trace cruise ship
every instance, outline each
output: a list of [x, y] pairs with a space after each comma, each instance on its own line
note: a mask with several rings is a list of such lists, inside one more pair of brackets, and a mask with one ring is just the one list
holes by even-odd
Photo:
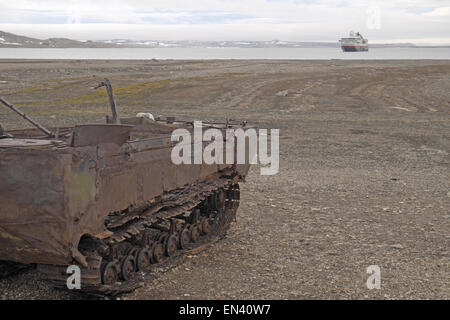
[[346, 38], [342, 38], [338, 41], [341, 43], [341, 47], [344, 52], [368, 51], [368, 40], [363, 37], [359, 32], [354, 33], [352, 30], [349, 35], [350, 36]]

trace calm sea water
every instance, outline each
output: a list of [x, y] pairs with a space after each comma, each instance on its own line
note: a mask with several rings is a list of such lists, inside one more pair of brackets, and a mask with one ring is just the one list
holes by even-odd
[[0, 48], [0, 59], [154, 59], [273, 59], [383, 59], [450, 59], [450, 48], [370, 48], [368, 52], [343, 52], [338, 48], [74, 48], [62, 49], [48, 48], [44, 49], [28, 48]]

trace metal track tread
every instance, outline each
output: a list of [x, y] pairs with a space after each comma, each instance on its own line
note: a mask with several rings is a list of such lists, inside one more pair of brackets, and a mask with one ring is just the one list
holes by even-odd
[[[143, 285], [149, 276], [154, 278], [161, 274], [161, 269], [168, 270], [181, 264], [187, 255], [200, 252], [224, 236], [232, 223], [235, 219], [240, 197], [238, 178], [227, 178], [211, 181], [205, 181], [186, 189], [179, 190], [170, 195], [170, 199], [162, 205], [160, 210], [146, 216], [144, 211], [136, 220], [129, 221], [123, 226], [110, 231], [115, 232], [112, 236], [99, 242], [100, 246], [107, 246], [107, 250], [102, 251], [98, 248], [86, 253], [89, 266], [81, 269], [81, 289], [76, 291], [95, 296], [115, 296], [132, 291]], [[136, 252], [145, 248], [151, 252], [155, 245], [165, 244], [166, 248], [166, 257], [161, 261], [154, 261], [145, 268], [131, 274], [127, 280], [121, 272], [122, 278], [110, 284], [104, 284], [105, 267], [108, 263], [116, 270], [108, 275], [114, 277], [115, 271], [120, 271], [127, 256], [132, 255], [136, 258]], [[67, 290], [67, 266], [43, 265], [38, 265], [38, 270], [51, 285]], [[178, 247], [176, 251], [167, 257], [167, 239], [172, 235], [176, 235], [177, 243], [179, 243], [180, 233], [187, 228], [191, 235], [191, 242], [184, 248]], [[129, 245], [129, 250], [113, 256], [112, 252], [115, 252], [125, 245]], [[158, 235], [148, 242], [150, 231]], [[192, 232], [201, 234], [197, 240], [193, 240]], [[108, 253], [98, 254], [99, 251]], [[209, 233], [203, 234], [205, 229]], [[182, 223], [174, 223], [175, 220]]]

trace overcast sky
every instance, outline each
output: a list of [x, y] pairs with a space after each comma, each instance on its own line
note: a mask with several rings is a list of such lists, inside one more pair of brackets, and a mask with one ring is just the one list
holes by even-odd
[[360, 32], [372, 42], [450, 43], [450, 0], [384, 0], [378, 1], [356, 0], [184, 0], [151, 0], [147, 1], [129, 0], [66, 0], [0, 0], [0, 30], [40, 38], [65, 37], [83, 40], [115, 39], [122, 38], [141, 40], [257, 40], [335, 41], [352, 30]]

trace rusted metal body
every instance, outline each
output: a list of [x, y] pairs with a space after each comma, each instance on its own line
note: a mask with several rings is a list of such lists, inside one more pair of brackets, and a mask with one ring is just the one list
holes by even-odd
[[172, 163], [170, 133], [176, 128], [190, 126], [153, 122], [141, 118], [138, 125], [118, 125], [114, 124], [77, 126], [65, 129], [65, 139], [40, 138], [37, 130], [10, 131], [14, 138], [0, 139], [0, 259], [18, 262], [58, 265], [68, 265], [79, 259], [78, 245], [84, 234], [102, 239], [114, 233], [105, 226], [105, 217], [115, 213], [131, 213], [139, 208], [150, 207], [152, 202], [157, 202], [169, 192], [204, 180], [220, 177], [220, 172], [228, 169], [241, 179], [248, 173], [249, 165], [176, 165]]
[[[237, 138], [226, 134], [226, 130], [244, 128], [247, 124], [229, 120], [225, 123], [203, 123], [202, 130], [213, 128], [221, 130], [225, 140], [221, 147], [216, 144], [214, 152], [223, 156], [223, 164], [193, 164], [196, 152], [192, 152], [191, 164], [174, 164], [171, 155], [176, 142], [172, 142], [172, 133], [177, 129], [185, 129], [183, 134], [198, 132], [193, 123], [168, 117], [164, 120], [147, 117], [119, 118], [110, 82], [106, 79], [97, 87], [106, 86], [113, 118], [107, 117], [107, 124], [90, 124], [64, 128], [46, 128], [2, 98], [0, 102], [21, 116], [37, 128], [5, 132], [0, 125], [0, 275], [21, 268], [20, 264], [36, 264], [45, 278], [58, 286], [66, 287], [66, 266], [76, 264], [82, 268], [82, 284], [85, 291], [98, 294], [115, 294], [131, 290], [136, 271], [145, 271], [149, 266], [200, 248], [224, 235], [235, 215], [240, 201], [239, 182], [243, 181], [249, 170], [249, 163], [237, 164]], [[190, 149], [203, 151], [209, 142], [194, 138], [181, 142]], [[250, 160], [248, 144], [244, 150], [246, 162]], [[226, 165], [226, 159], [236, 159]]]

